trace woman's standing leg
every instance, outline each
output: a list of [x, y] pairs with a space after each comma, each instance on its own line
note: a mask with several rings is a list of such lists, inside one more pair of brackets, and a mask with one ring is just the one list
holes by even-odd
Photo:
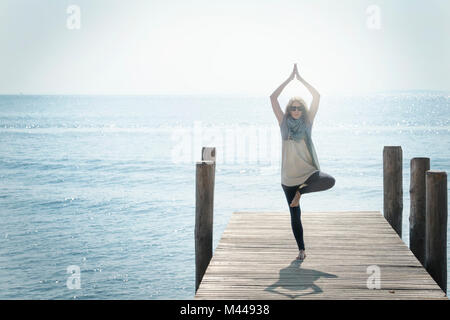
[[[293, 207], [289, 207], [291, 218], [291, 225], [299, 250], [305, 250], [303, 235], [303, 230], [301, 220], [301, 210], [299, 205]], [[298, 186], [293, 186], [289, 187], [282, 184], [282, 187], [285, 194], [288, 205], [291, 203], [294, 197], [297, 190]]]
[[311, 175], [305, 182], [306, 186], [303, 187], [298, 189], [301, 194], [302, 194], [321, 191], [329, 189], [333, 187], [335, 183], [335, 178], [328, 174], [324, 172], [320, 171], [317, 171]]

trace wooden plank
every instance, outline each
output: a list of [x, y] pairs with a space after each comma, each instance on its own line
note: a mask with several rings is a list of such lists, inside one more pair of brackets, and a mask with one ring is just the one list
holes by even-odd
[[[239, 300], [268, 299], [448, 299], [444, 293], [384, 218], [379, 211], [305, 212], [301, 213], [307, 257], [303, 262], [295, 260], [298, 250], [290, 225], [290, 216], [288, 212], [234, 212], [222, 236], [195, 295], [194, 299], [235, 299]], [[380, 273], [380, 289], [369, 289], [367, 285], [368, 278], [373, 275], [367, 269], [372, 266], [377, 266]]]

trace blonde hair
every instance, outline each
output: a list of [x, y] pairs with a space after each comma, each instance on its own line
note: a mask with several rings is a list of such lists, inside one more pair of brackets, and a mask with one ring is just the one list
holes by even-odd
[[309, 108], [305, 101], [302, 97], [298, 96], [293, 96], [289, 101], [286, 106], [285, 111], [283, 118], [285, 118], [290, 117], [290, 113], [289, 108], [293, 103], [297, 101], [298, 102], [305, 107], [305, 111], [307, 112], [302, 113], [302, 117], [306, 120], [305, 121], [309, 122], [309, 118], [308, 114]]
[[285, 111], [285, 113], [289, 112], [289, 108], [293, 103], [297, 101], [298, 102], [305, 107], [305, 108], [308, 112], [309, 109], [307, 104], [303, 98], [299, 96], [292, 96], [286, 106]]

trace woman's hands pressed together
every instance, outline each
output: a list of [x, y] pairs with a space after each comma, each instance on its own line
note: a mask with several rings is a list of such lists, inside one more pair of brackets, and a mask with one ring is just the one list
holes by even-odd
[[291, 81], [295, 78], [299, 80], [300, 78], [300, 76], [298, 72], [297, 65], [295, 62], [293, 70], [290, 75], [289, 78], [290, 82]]
[[296, 64], [294, 64], [294, 68], [289, 77], [288, 80], [291, 81], [296, 77]]
[[297, 80], [301, 80], [302, 79], [298, 71], [297, 64], [295, 64], [294, 67], [295, 75]]

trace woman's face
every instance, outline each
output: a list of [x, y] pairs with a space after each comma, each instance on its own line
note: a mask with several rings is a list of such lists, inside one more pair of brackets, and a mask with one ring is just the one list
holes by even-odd
[[295, 110], [291, 110], [293, 106], [294, 107], [300, 107], [301, 105], [301, 103], [297, 101], [294, 101], [289, 108], [290, 110], [290, 115], [295, 119], [299, 119], [302, 115], [302, 111], [301, 111], [296, 108]]

